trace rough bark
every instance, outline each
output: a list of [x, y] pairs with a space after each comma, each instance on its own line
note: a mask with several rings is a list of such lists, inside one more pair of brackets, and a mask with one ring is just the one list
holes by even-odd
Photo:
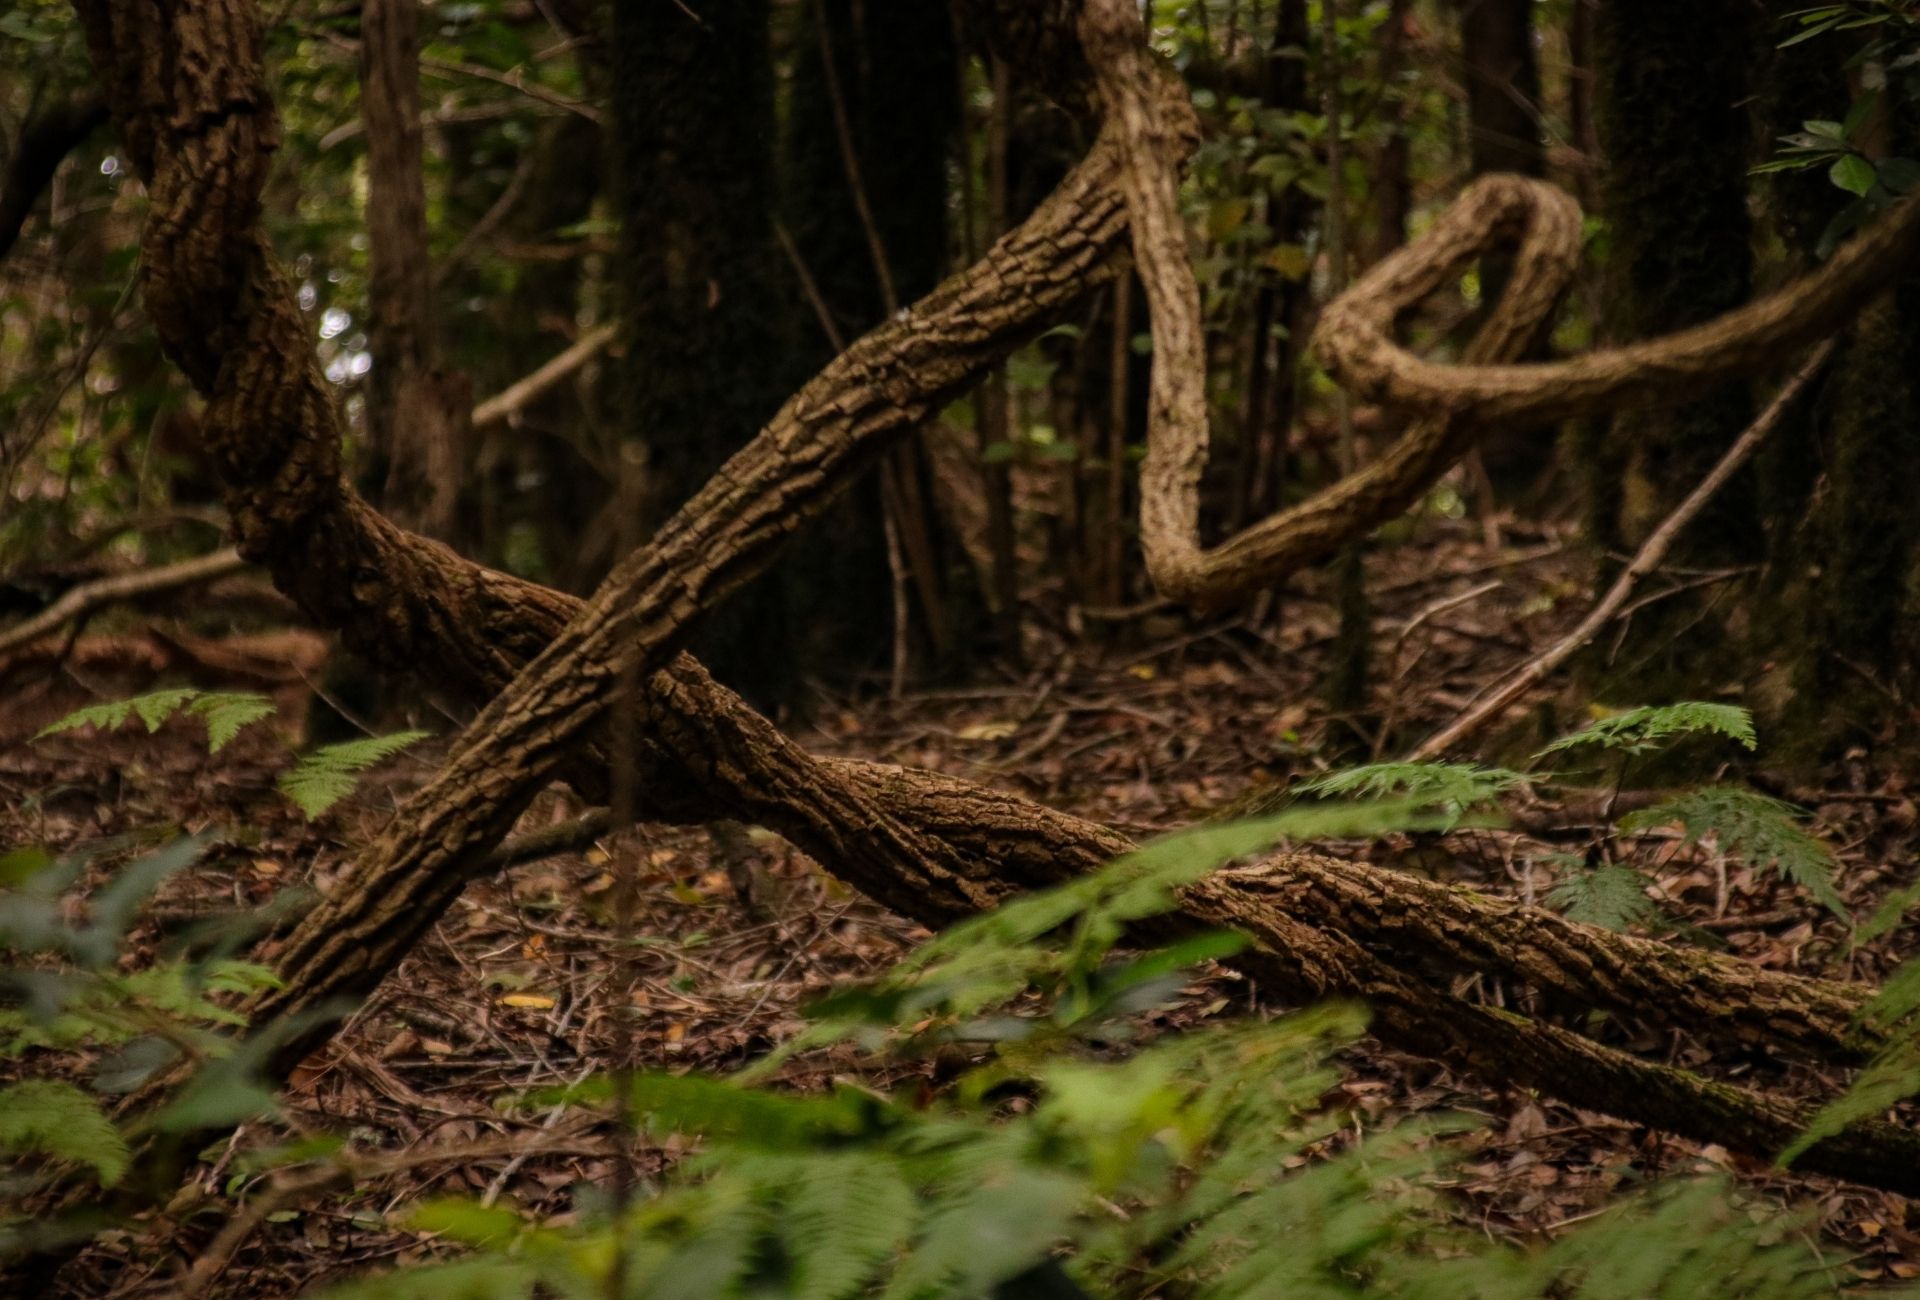
[[[645, 679], [639, 767], [650, 813], [710, 818], [719, 810], [771, 826], [886, 904], [933, 923], [1088, 868], [1126, 847], [1111, 831], [941, 776], [807, 755], [672, 650], [704, 607], [744, 579], [855, 468], [1103, 275], [1124, 228], [1114, 140], [1105, 138], [1052, 199], [973, 268], [858, 343], [790, 401], [766, 430], [585, 605], [468, 563], [381, 520], [339, 482], [335, 425], [287, 287], [257, 232], [257, 196], [273, 132], [251, 13], [236, 0], [210, 0], [161, 12], [136, 0], [80, 0], [90, 42], [155, 208], [143, 241], [148, 304], [169, 351], [208, 399], [208, 441], [229, 484], [237, 537], [316, 618], [345, 627], [388, 663], [431, 663], [447, 685], [493, 700], [431, 783], [292, 937], [279, 960], [288, 988], [256, 1009], [270, 1015], [368, 991], [450, 901], [542, 781], [566, 773], [593, 789], [595, 766], [578, 762], [626, 672]], [[1582, 1004], [1713, 1019], [1692, 1027], [1848, 1057], [1845, 1021], [1859, 994], [1607, 935], [1454, 891], [1307, 854], [1207, 882], [1188, 896], [1190, 920], [1250, 926], [1261, 943], [1255, 966], [1285, 996], [1343, 993], [1374, 999], [1387, 1037], [1590, 1105], [1752, 1151], [1770, 1150], [1798, 1118], [1777, 1103], [1646, 1064], [1562, 1030], [1449, 998], [1418, 966], [1489, 962]], [[1765, 357], [1796, 319], [1776, 303], [1667, 346], [1651, 380], [1614, 354], [1568, 384], [1605, 400]], [[1920, 1168], [1911, 1133], [1867, 1125], [1816, 1150], [1814, 1167], [1906, 1187]], [[1566, 394], [1516, 395], [1537, 368], [1468, 370], [1441, 401], [1533, 417]], [[1352, 367], [1394, 386], [1420, 382], [1420, 368], [1362, 345]], [[1794, 301], [1865, 295], [1857, 254]], [[1379, 281], [1390, 289], [1435, 273], [1420, 245]], [[1372, 317], [1355, 308], [1342, 337], [1366, 344]], [[1510, 912], [1514, 941], [1475, 948]], [[1884, 258], [1907, 247], [1883, 232], [1867, 245]], [[1479, 246], [1456, 230], [1460, 257]]]

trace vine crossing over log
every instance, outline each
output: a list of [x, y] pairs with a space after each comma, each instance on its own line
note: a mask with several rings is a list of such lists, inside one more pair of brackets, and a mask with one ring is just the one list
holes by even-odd
[[[1099, 864], [1127, 846], [1110, 830], [946, 777], [806, 754], [671, 648], [703, 609], [766, 560], [802, 511], [817, 508], [854, 468], [1103, 276], [1125, 233], [1117, 148], [1109, 133], [1048, 203], [982, 262], [856, 345], [792, 400], [766, 431], [586, 605], [472, 564], [381, 519], [339, 481], [338, 426], [287, 286], [258, 231], [258, 194], [275, 134], [250, 7], [235, 0], [79, 0], [91, 47], [154, 205], [143, 240], [147, 299], [165, 345], [208, 401], [208, 443], [230, 486], [238, 539], [304, 607], [391, 667], [421, 668], [488, 706], [431, 784], [290, 941], [280, 963], [288, 988], [257, 1008], [274, 1014], [372, 988], [452, 899], [542, 781], [561, 773], [603, 788], [605, 767], [581, 756], [598, 734], [622, 671], [643, 670], [641, 784], [654, 815], [705, 820], [724, 815], [767, 824], [885, 904], [935, 924]], [[1768, 1151], [1793, 1113], [1776, 1103], [1646, 1064], [1562, 1030], [1474, 1006], [1444, 993], [1441, 973], [1456, 962], [1491, 964], [1584, 1004], [1673, 1011], [1694, 1029], [1831, 1054], [1851, 1053], [1845, 1024], [1859, 994], [1512, 912], [1520, 943], [1479, 940], [1501, 905], [1454, 890], [1424, 896], [1399, 877], [1298, 854], [1267, 865], [1273, 884], [1236, 872], [1189, 894], [1190, 921], [1245, 925], [1264, 946], [1251, 960], [1266, 982], [1289, 998], [1345, 994], [1375, 1000], [1384, 1036], [1587, 1105], [1751, 1151]], [[1889, 1158], [1919, 1169], [1910, 1135], [1875, 1128], [1841, 1136], [1812, 1158], [1881, 1182]], [[1372, 889], [1382, 901], [1372, 914], [1354, 900]]]

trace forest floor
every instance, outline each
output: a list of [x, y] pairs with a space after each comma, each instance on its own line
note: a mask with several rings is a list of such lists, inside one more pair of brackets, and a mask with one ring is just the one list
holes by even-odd
[[[623, 1155], [604, 1115], [586, 1109], [501, 1109], [503, 1095], [578, 1081], [624, 1052], [640, 1065], [724, 1071], [744, 1064], [801, 1025], [799, 1009], [837, 983], [886, 968], [925, 933], [880, 911], [773, 836], [754, 833], [759, 903], [744, 907], [716, 862], [704, 830], [642, 827], [601, 849], [518, 868], [472, 887], [347, 1029], [296, 1072], [286, 1122], [300, 1132], [344, 1134], [364, 1157], [365, 1171], [350, 1191], [287, 1200], [243, 1241], [206, 1294], [270, 1297], [429, 1255], [443, 1248], [389, 1224], [388, 1214], [421, 1197], [460, 1192], [564, 1214], [579, 1182], [603, 1182], [630, 1157], [644, 1179], [679, 1154], [674, 1146], [639, 1144]], [[1005, 787], [1140, 836], [1180, 827], [1298, 777], [1368, 757], [1319, 701], [1335, 616], [1325, 591], [1308, 586], [1275, 602], [1275, 609], [1214, 624], [1148, 611], [1111, 645], [1082, 639], [1035, 654], [1026, 672], [899, 700], [822, 697], [809, 725], [796, 729], [809, 747], [947, 771]], [[274, 790], [290, 739], [255, 727], [210, 760], [192, 723], [148, 735], [26, 737], [66, 709], [152, 687], [152, 662], [115, 676], [94, 641], [79, 645], [65, 670], [17, 670], [0, 684], [0, 845], [39, 844], [56, 850], [157, 824], [228, 833], [198, 865], [169, 879], [133, 937], [131, 961], [196, 915], [265, 901], [290, 884], [328, 881], [431, 769], [431, 747], [384, 766], [351, 800], [309, 823]], [[1366, 1042], [1346, 1055], [1347, 1079], [1329, 1101], [1375, 1129], [1416, 1115], [1468, 1115], [1478, 1128], [1442, 1183], [1466, 1219], [1496, 1235], [1548, 1233], [1589, 1215], [1622, 1189], [1663, 1174], [1705, 1169], [1732, 1171], [1757, 1195], [1810, 1206], [1822, 1248], [1842, 1278], [1866, 1282], [1920, 1275], [1920, 1210], [1904, 1199], [1823, 1180], [1785, 1176], [1720, 1150], [1500, 1088]], [[1474, 692], [1549, 643], [1585, 610], [1591, 584], [1582, 558], [1547, 536], [1511, 538], [1498, 550], [1472, 527], [1444, 526], [1421, 546], [1384, 549], [1369, 565], [1377, 641], [1371, 715], [1397, 736], [1416, 738], [1456, 715]], [[1721, 945], [1758, 964], [1826, 976], [1879, 980], [1893, 954], [1853, 950], [1845, 930], [1800, 891], [1697, 850], [1655, 841], [1647, 852], [1665, 922], [1655, 932]], [[1513, 828], [1325, 847], [1386, 866], [1536, 900], [1551, 884], [1549, 853], [1582, 853], [1592, 840], [1592, 810], [1536, 800], [1516, 809]], [[1805, 801], [1840, 852], [1842, 897], [1862, 916], [1913, 873], [1916, 809], [1902, 779], [1859, 752], [1811, 786], [1780, 791]], [[192, 1260], [129, 1232], [94, 1249], [71, 1276], [75, 1295], [153, 1295], [175, 1286]], [[1718, 1063], [1698, 1044], [1621, 1025], [1614, 1033], [1640, 1050], [1807, 1097], [1829, 1092], [1840, 1080], [1762, 1059]], [[1232, 971], [1200, 978], [1158, 1020], [1169, 1027], [1261, 1010], [1259, 992]], [[171, 1210], [204, 1215], [203, 1243], [231, 1213], [238, 1151], [274, 1135], [245, 1129], [204, 1174], [199, 1205]], [[278, 665], [278, 695], [295, 711], [318, 652], [311, 643], [286, 642], [257, 661]], [[1521, 751], [1584, 720], [1545, 691], [1510, 739]], [[232, 670], [259, 646], [243, 643], [200, 685], [256, 689], [275, 673]], [[816, 1086], [854, 1065], [833, 1052], [794, 1064], [794, 1087]], [[639, 887], [630, 931], [614, 908], [617, 861], [632, 862]], [[579, 810], [544, 796], [523, 827], [558, 821]], [[117, 636], [138, 650], [152, 628]]]

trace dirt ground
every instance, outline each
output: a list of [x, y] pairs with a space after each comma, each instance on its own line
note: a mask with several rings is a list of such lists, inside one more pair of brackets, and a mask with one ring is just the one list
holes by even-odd
[[[753, 834], [759, 903], [742, 905], [702, 829], [643, 827], [583, 854], [526, 865], [472, 887], [342, 1035], [298, 1070], [286, 1099], [293, 1131], [344, 1133], [377, 1170], [349, 1190], [284, 1203], [247, 1233], [206, 1295], [278, 1297], [442, 1248], [387, 1224], [389, 1213], [423, 1196], [458, 1191], [564, 1214], [576, 1183], [608, 1179], [615, 1158], [605, 1117], [589, 1110], [501, 1110], [502, 1095], [577, 1080], [628, 1054], [639, 1065], [725, 1070], [747, 1062], [799, 1026], [798, 1007], [838, 982], [880, 971], [925, 934], [862, 900], [775, 836]], [[1344, 752], [1351, 729], [1327, 715], [1319, 694], [1335, 616], [1313, 579], [1250, 614], [1206, 624], [1147, 609], [1122, 641], [1100, 645], [1101, 626], [1040, 635], [1029, 672], [892, 700], [822, 697], [800, 736], [810, 747], [963, 774], [1143, 835], [1179, 827], [1306, 774], [1366, 758], [1373, 727]], [[192, 723], [26, 743], [33, 730], [77, 705], [138, 691], [183, 671], [178, 636], [145, 622], [111, 635], [89, 631], [64, 664], [14, 664], [0, 683], [0, 843], [62, 848], [142, 827], [223, 828], [227, 837], [200, 865], [169, 880], [135, 934], [135, 956], [196, 915], [260, 902], [301, 881], [324, 885], [426, 775], [437, 751], [429, 745], [385, 766], [344, 805], [310, 823], [273, 789], [289, 740], [258, 727], [210, 760]], [[1771, 1172], [1755, 1162], [1456, 1074], [1369, 1043], [1351, 1052], [1344, 1101], [1364, 1126], [1426, 1112], [1466, 1113], [1484, 1122], [1448, 1183], [1462, 1216], [1498, 1235], [1548, 1232], [1587, 1216], [1618, 1188], [1662, 1174], [1714, 1167], [1737, 1171], [1758, 1194], [1812, 1207], [1828, 1259], [1861, 1282], [1920, 1276], [1920, 1211], [1900, 1197]], [[1415, 737], [1455, 716], [1473, 693], [1572, 625], [1590, 597], [1587, 565], [1554, 535], [1512, 535], [1496, 550], [1463, 524], [1376, 557], [1369, 572], [1377, 632], [1372, 717]], [[1855, 950], [1843, 928], [1795, 887], [1669, 842], [1646, 849], [1669, 928], [1773, 968], [1877, 981], [1902, 955], [1898, 941]], [[1859, 916], [1913, 876], [1915, 806], [1903, 778], [1861, 751], [1815, 781], [1773, 790], [1807, 803], [1843, 860], [1840, 891]], [[1543, 853], [1584, 849], [1593, 814], [1536, 800], [1515, 810], [1515, 828], [1326, 848], [1504, 893], [1535, 899], [1553, 881]], [[142, 1295], [171, 1291], [192, 1261], [173, 1250], [215, 1234], [249, 1184], [229, 1177], [238, 1152], [285, 1135], [256, 1125], [204, 1165], [198, 1200], [173, 1206], [205, 1227], [156, 1248], [157, 1232], [123, 1232], [91, 1251], [69, 1274], [73, 1295]], [[321, 642], [291, 634], [279, 644], [232, 641], [214, 671], [192, 653], [202, 685], [275, 689], [291, 717], [320, 671]], [[1225, 970], [1195, 983], [1165, 1023], [1282, 1010]], [[1767, 1060], [1727, 1061], [1714, 1068], [1773, 1089], [1814, 1096], [1841, 1081]], [[1684, 1039], [1615, 1025], [1614, 1038], [1683, 1065], [1708, 1067], [1709, 1053]], [[1515, 746], [1579, 724], [1548, 690], [1521, 717]], [[618, 924], [612, 897], [620, 857], [635, 865], [640, 893], [630, 932]], [[831, 1054], [789, 1071], [794, 1087], [819, 1085], [838, 1068]], [[538, 802], [523, 830], [579, 812], [556, 792]], [[644, 1144], [630, 1153], [644, 1178], [677, 1154]], [[1505, 1000], [1507, 990], [1483, 983], [1475, 995]]]

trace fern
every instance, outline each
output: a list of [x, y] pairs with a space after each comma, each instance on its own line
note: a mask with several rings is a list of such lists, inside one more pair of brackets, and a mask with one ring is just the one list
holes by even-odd
[[1535, 760], [1591, 744], [1632, 755], [1654, 749], [1677, 737], [1696, 734], [1721, 734], [1752, 750], [1758, 744], [1749, 711], [1736, 706], [1687, 700], [1667, 706], [1645, 706], [1616, 713], [1554, 742], [1534, 755]]
[[103, 1186], [113, 1186], [125, 1174], [131, 1155], [122, 1135], [91, 1098], [69, 1083], [51, 1080], [30, 1080], [0, 1088], [0, 1150], [41, 1154], [91, 1167]]
[[1838, 863], [1832, 848], [1806, 831], [1800, 821], [1800, 808], [1740, 786], [1720, 785], [1701, 788], [1620, 819], [1621, 829], [1630, 832], [1676, 823], [1680, 824], [1686, 843], [1698, 843], [1711, 834], [1723, 854], [1759, 869], [1776, 871], [1784, 878], [1805, 888], [1817, 901], [1844, 920], [1852, 920], [1833, 883]]
[[274, 704], [265, 696], [243, 693], [205, 692], [190, 688], [174, 688], [124, 700], [106, 702], [82, 708], [45, 727], [34, 736], [35, 740], [87, 726], [114, 731], [136, 716], [145, 724], [149, 734], [157, 732], [170, 718], [182, 712], [203, 719], [207, 729], [210, 753], [217, 753], [247, 725], [274, 715]]
[[1870, 919], [1859, 927], [1856, 936], [1856, 942], [1864, 944], [1885, 935], [1899, 926], [1908, 910], [1920, 903], [1920, 880], [1887, 897]]
[[1491, 803], [1502, 793], [1527, 781], [1525, 774], [1510, 769], [1459, 763], [1387, 762], [1341, 770], [1308, 781], [1298, 787], [1301, 792], [1325, 797], [1396, 798], [1444, 810], [1453, 825], [1470, 809]]
[[238, 693], [232, 694], [221, 693], [203, 696], [192, 704], [190, 711], [204, 720], [207, 729], [210, 753], [218, 753], [246, 726], [273, 716], [276, 710], [271, 700], [259, 695]]
[[1803, 1132], [1778, 1158], [1782, 1166], [1789, 1165], [1810, 1147], [1856, 1123], [1877, 1117], [1898, 1103], [1920, 1093], [1920, 1042], [1907, 1038], [1884, 1051], [1859, 1072], [1846, 1092], [1819, 1110]]
[[[794, 1053], [848, 1038], [871, 1043], [913, 1023], [912, 1038], [988, 1037], [973, 1017], [1031, 987], [1050, 993], [1055, 1010], [1047, 1028], [1085, 1032], [1110, 1016], [1136, 1010], [1134, 993], [1163, 973], [1150, 959], [1118, 973], [1103, 964], [1130, 924], [1173, 909], [1177, 890], [1235, 860], [1288, 841], [1367, 837], [1398, 830], [1442, 830], [1454, 823], [1409, 800], [1298, 807], [1253, 821], [1201, 826], [1151, 842], [1102, 869], [1065, 885], [1025, 896], [958, 924], [924, 945], [884, 979], [830, 996], [808, 1008], [816, 1026], [755, 1065], [753, 1077], [767, 1076]], [[1179, 962], [1230, 952], [1219, 935], [1196, 939], [1199, 947], [1174, 950]], [[997, 1037], [1041, 1030], [1003, 1019], [991, 1027]]]
[[278, 779], [278, 788], [310, 818], [320, 816], [352, 792], [361, 774], [378, 763], [426, 738], [430, 734], [422, 731], [405, 731], [383, 736], [370, 737], [321, 748], [303, 757]]
[[1658, 918], [1659, 909], [1646, 894], [1647, 879], [1634, 868], [1618, 865], [1604, 865], [1590, 869], [1581, 866], [1563, 876], [1546, 894], [1548, 903], [1576, 922], [1618, 931]]
[[791, 1270], [782, 1293], [806, 1300], [825, 1300], [860, 1293], [867, 1282], [902, 1249], [920, 1214], [914, 1193], [895, 1163], [860, 1154], [825, 1153], [797, 1162], [781, 1213]]

